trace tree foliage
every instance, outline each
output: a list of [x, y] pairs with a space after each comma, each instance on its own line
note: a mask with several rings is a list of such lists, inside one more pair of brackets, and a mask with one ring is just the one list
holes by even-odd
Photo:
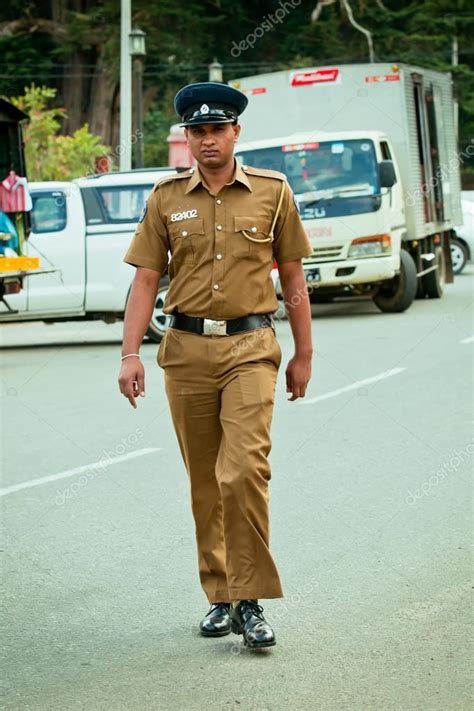
[[110, 153], [110, 147], [101, 144], [99, 137], [91, 134], [87, 124], [77, 130], [70, 136], [58, 135], [66, 111], [62, 108], [48, 108], [49, 103], [56, 97], [56, 89], [45, 87], [38, 87], [33, 84], [25, 90], [24, 95], [9, 98], [15, 105], [29, 115], [29, 121], [24, 128], [24, 135], [27, 170], [29, 180], [68, 180], [95, 172], [95, 160], [98, 156]]
[[[239, 0], [132, 0], [133, 22], [147, 33], [147, 53], [144, 78], [145, 148], [148, 160], [166, 163], [167, 147], [163, 137], [176, 120], [171, 101], [179, 87], [188, 82], [207, 80], [208, 65], [215, 56], [224, 64], [224, 80], [292, 67], [368, 61], [367, 38], [349, 22], [342, 0], [324, 5], [317, 21], [310, 21], [318, 0]], [[72, 133], [88, 121], [91, 132], [100, 136], [105, 143], [118, 144], [119, 90], [120, 4], [117, 0], [30, 0], [28, 4], [15, 0], [10, 0], [1, 11], [0, 20], [0, 94], [9, 95], [20, 92], [29, 81], [56, 87], [58, 105], [66, 106], [67, 117], [62, 123], [61, 132]], [[460, 147], [464, 149], [474, 133], [474, 73], [472, 69], [474, 14], [469, 0], [349, 0], [355, 21], [372, 33], [376, 61], [403, 62], [452, 72], [460, 105]], [[286, 10], [257, 41], [236, 56], [231, 48], [245, 40], [270, 17], [276, 17], [277, 8]], [[451, 67], [451, 59], [454, 36], [459, 45], [459, 66]]]

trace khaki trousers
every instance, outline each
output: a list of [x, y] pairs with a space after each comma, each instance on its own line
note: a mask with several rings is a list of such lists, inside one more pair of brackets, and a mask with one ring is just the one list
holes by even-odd
[[165, 374], [165, 385], [171, 414], [181, 453], [190, 481], [192, 511], [195, 523], [200, 581], [209, 602], [229, 602], [235, 599], [283, 598], [277, 569], [269, 550], [268, 483], [272, 475], [267, 457], [271, 448], [270, 430], [277, 372], [281, 362], [281, 351], [272, 326], [229, 336], [205, 336], [169, 328], [160, 344], [157, 359]]

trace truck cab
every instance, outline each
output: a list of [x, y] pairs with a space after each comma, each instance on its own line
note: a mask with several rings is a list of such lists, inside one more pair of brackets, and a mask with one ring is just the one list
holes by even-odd
[[[388, 139], [382, 132], [371, 131], [343, 133], [303, 132], [277, 138], [245, 143], [238, 151], [237, 159], [252, 166], [277, 170], [286, 174], [296, 200], [301, 217], [313, 247], [313, 255], [302, 260], [313, 301], [323, 294], [369, 293], [377, 282], [394, 278], [400, 267], [400, 244], [406, 231], [403, 197], [398, 166]], [[381, 186], [380, 167], [391, 161], [394, 181], [390, 188]]]

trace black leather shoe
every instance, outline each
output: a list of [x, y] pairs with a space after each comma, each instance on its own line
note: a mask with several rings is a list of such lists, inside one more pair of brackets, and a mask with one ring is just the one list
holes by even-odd
[[276, 643], [275, 635], [272, 628], [263, 616], [263, 608], [259, 605], [257, 600], [242, 600], [237, 606], [230, 609], [231, 625], [232, 632], [236, 634], [243, 634], [244, 644], [252, 648], [258, 648], [274, 646]]
[[212, 603], [209, 611], [206, 616], [201, 622], [199, 627], [200, 631], [203, 636], [218, 637], [226, 635], [231, 632], [231, 622], [229, 614], [230, 603], [225, 603], [219, 602], [217, 603]]

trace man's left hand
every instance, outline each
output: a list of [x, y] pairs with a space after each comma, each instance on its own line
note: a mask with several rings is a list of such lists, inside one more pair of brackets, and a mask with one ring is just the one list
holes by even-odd
[[312, 359], [311, 355], [294, 355], [290, 360], [286, 369], [286, 391], [293, 394], [288, 400], [292, 401], [305, 396], [307, 386], [311, 377]]

